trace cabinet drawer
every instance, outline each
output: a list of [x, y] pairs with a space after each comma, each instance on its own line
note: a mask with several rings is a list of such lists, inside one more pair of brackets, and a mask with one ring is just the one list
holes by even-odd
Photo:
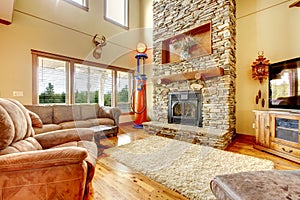
[[284, 145], [272, 142], [271, 143], [270, 148], [272, 149], [280, 152], [283, 153], [293, 156], [298, 157], [300, 157], [300, 149], [299, 149], [292, 147], [284, 146]]

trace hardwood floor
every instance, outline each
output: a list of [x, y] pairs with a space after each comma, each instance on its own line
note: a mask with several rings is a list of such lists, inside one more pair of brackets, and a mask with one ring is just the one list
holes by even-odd
[[[170, 190], [164, 186], [133, 170], [114, 160], [105, 154], [101, 154], [97, 162], [97, 168], [93, 182], [95, 197], [94, 199], [109, 200], [120, 200], [118, 199], [127, 200], [161, 200], [186, 199], [185, 197], [174, 191]], [[225, 150], [271, 160], [275, 163], [275, 169], [300, 169], [300, 165], [282, 158], [257, 150], [253, 148], [254, 141], [254, 137], [248, 136], [238, 135], [228, 148]], [[119, 133], [117, 137], [106, 138], [101, 140], [100, 142], [102, 146], [101, 151], [107, 148], [123, 145], [133, 141], [145, 138], [149, 136], [148, 134], [144, 134], [142, 129], [136, 129], [132, 128], [132, 124], [125, 125], [121, 125]]]

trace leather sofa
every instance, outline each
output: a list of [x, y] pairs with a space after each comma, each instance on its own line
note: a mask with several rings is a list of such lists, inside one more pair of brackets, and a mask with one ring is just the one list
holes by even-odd
[[22, 104], [15, 100], [0, 98], [0, 199], [4, 200], [23, 199], [53, 199], [76, 200], [88, 199], [96, 165], [97, 147], [94, 141], [94, 134], [92, 130], [88, 128], [69, 129], [52, 131], [35, 135], [32, 125], [32, 120], [28, 111]]
[[113, 135], [117, 135], [118, 131], [119, 117], [121, 113], [120, 108], [112, 107], [100, 106], [97, 104], [75, 104], [73, 105], [25, 105], [26, 108], [36, 114], [42, 120], [42, 125], [33, 125], [34, 130], [36, 134], [52, 131], [64, 129], [77, 128], [88, 128], [93, 126], [104, 125], [111, 127]]

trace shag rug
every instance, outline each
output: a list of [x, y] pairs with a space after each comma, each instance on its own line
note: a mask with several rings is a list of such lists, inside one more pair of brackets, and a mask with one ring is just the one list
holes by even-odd
[[162, 184], [173, 190], [177, 191], [183, 195], [190, 199], [215, 199], [210, 189], [210, 181], [214, 176], [223, 174], [240, 172], [243, 171], [250, 171], [269, 170], [274, 168], [273, 162], [266, 160], [231, 152], [221, 150], [205, 146], [198, 145], [157, 136], [151, 136], [151, 137], [133, 142], [129, 144], [104, 150], [105, 152], [118, 161], [135, 170], [140, 172], [153, 180]]

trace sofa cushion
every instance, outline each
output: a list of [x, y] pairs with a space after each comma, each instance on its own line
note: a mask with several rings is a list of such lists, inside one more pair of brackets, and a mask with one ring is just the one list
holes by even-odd
[[98, 117], [101, 118], [105, 117], [106, 118], [112, 118], [112, 114], [110, 113], [110, 109], [107, 109], [107, 107], [103, 106], [99, 108]]
[[113, 119], [109, 118], [98, 118], [94, 119], [90, 119], [86, 120], [89, 121], [93, 126], [104, 125], [113, 125], [111, 126], [115, 125], [115, 123]]
[[81, 119], [83, 120], [97, 118], [97, 117], [99, 110], [99, 105], [95, 104], [91, 105], [80, 105], [81, 111]]
[[122, 113], [120, 109], [116, 107], [101, 106], [98, 113], [98, 118], [109, 118], [114, 119], [115, 123], [115, 124], [119, 124], [119, 117], [121, 114]]
[[43, 126], [42, 120], [40, 118], [37, 114], [33, 112], [28, 110], [28, 111], [32, 124], [33, 127], [42, 128]]
[[14, 130], [13, 123], [9, 115], [6, 111], [5, 108], [0, 105], [0, 149], [4, 149], [6, 147], [10, 144], [11, 144], [14, 138]]
[[12, 144], [11, 146], [15, 148], [20, 152], [24, 152], [38, 150], [42, 150], [42, 147], [41, 146], [36, 139], [32, 137], [29, 137], [24, 140], [21, 140]]
[[63, 122], [73, 121], [75, 120], [79, 120], [81, 119], [81, 115], [80, 106], [78, 105], [56, 105], [54, 106], [53, 107], [53, 121], [55, 124], [59, 124]]
[[72, 142], [67, 142], [62, 144], [51, 147], [52, 148], [56, 148], [67, 147], [71, 147], [78, 146], [78, 141], [70, 141]]
[[44, 124], [42, 128], [40, 128], [34, 127], [33, 129], [36, 135], [37, 134], [44, 133], [46, 132], [58, 130], [62, 129], [63, 128], [59, 125], [55, 124]]
[[92, 124], [90, 122], [86, 121], [71, 121], [67, 122], [64, 122], [59, 124], [63, 129], [78, 128], [88, 128], [92, 126]]
[[0, 150], [0, 156], [3, 155], [14, 153], [19, 153], [19, 152], [16, 148], [9, 146], [8, 146], [4, 149]]
[[52, 124], [53, 122], [53, 106], [51, 105], [25, 105], [26, 108], [31, 111], [37, 114], [41, 119], [43, 123], [44, 124]]
[[0, 101], [0, 149], [4, 149], [5, 148], [12, 143], [33, 135], [33, 131], [31, 125], [31, 121], [28, 112], [24, 106], [17, 101], [12, 99], [5, 99], [1, 98]]
[[32, 137], [29, 137], [23, 140], [18, 141], [14, 143], [2, 150], [0, 150], [0, 155], [3, 155], [13, 153], [25, 152], [29, 151], [42, 150], [42, 148], [41, 146], [36, 139]]

